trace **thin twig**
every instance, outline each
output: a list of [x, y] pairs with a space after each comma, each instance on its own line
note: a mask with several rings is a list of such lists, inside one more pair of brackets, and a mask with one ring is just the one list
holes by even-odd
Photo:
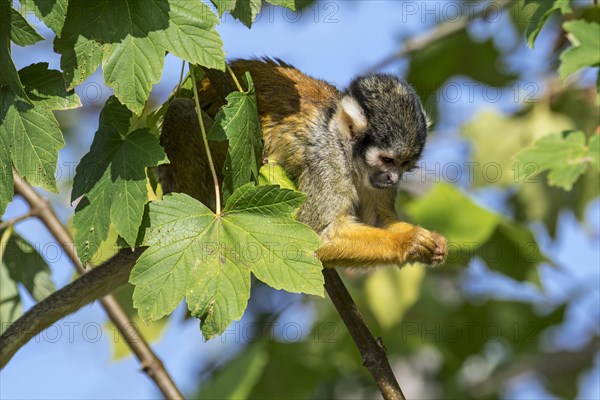
[[325, 288], [331, 300], [341, 317], [362, 356], [363, 365], [370, 373], [376, 382], [384, 399], [389, 400], [405, 400], [404, 395], [397, 381], [389, 363], [382, 339], [380, 338], [375, 339], [348, 291], [336, 270], [332, 268], [324, 268], [323, 273], [325, 280]]
[[183, 83], [183, 79], [185, 67], [186, 62], [184, 61], [182, 61], [182, 63], [179, 80], [175, 93], [174, 97], [176, 97], [178, 96]]
[[212, 157], [202, 116], [202, 110], [199, 103], [199, 99], [195, 74], [195, 68], [193, 64], [189, 64], [190, 68], [190, 74], [192, 79], [192, 83], [197, 116], [201, 130], [203, 142], [204, 144], [209, 166], [213, 178], [215, 194], [216, 212], [217, 217], [221, 214], [221, 208], [220, 187], [216, 171]]
[[[113, 295], [108, 295], [99, 299], [107, 314], [124, 338], [127, 344], [139, 360], [145, 373], [152, 379], [163, 394], [168, 399], [184, 399], [182, 395], [163, 365], [161, 361], [154, 353], [122, 307]], [[59, 243], [79, 273], [83, 274], [91, 269], [85, 269], [77, 255], [73, 245], [74, 241], [70, 233], [57, 217], [47, 200], [41, 197], [30, 185], [13, 170], [15, 194], [21, 195], [29, 205], [31, 210], [43, 223]], [[23, 332], [20, 339], [24, 343], [29, 339], [24, 339], [27, 335]], [[3, 365], [9, 360], [0, 360]], [[28, 329], [37, 329], [34, 325]]]
[[21, 222], [33, 216], [33, 214], [31, 210], [26, 213], [17, 217], [4, 221], [0, 223], [0, 229], [3, 229], [9, 226], [13, 226], [20, 222]]
[[[467, 28], [470, 23], [475, 20], [486, 15], [489, 11], [490, 5], [489, 4], [478, 11], [470, 15], [463, 16], [460, 20], [456, 21], [441, 23], [431, 30], [423, 34], [416, 37], [407, 39], [401, 49], [385, 58], [369, 69], [368, 72], [374, 72], [385, 67], [399, 59], [412, 53], [425, 48], [435, 42], [442, 40]], [[495, 4], [496, 8], [500, 11], [504, 10], [512, 4], [515, 0], [499, 0], [490, 4]]]

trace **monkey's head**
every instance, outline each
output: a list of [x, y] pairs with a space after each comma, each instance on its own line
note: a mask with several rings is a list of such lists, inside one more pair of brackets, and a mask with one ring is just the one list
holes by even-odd
[[340, 101], [337, 114], [340, 134], [352, 143], [352, 156], [355, 169], [370, 186], [377, 189], [384, 189], [394, 186], [398, 183], [402, 173], [414, 167], [425, 145], [428, 122], [419, 98], [409, 84], [395, 76], [383, 74], [364, 75], [353, 80]]

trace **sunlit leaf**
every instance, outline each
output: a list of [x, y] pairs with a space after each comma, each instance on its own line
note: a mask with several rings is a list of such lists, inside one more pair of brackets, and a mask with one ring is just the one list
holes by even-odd
[[[472, 120], [461, 128], [462, 134], [468, 138], [471, 149], [471, 156], [472, 168], [462, 167], [462, 174], [468, 174], [469, 182], [477, 186], [505, 186], [531, 183], [538, 179], [534, 177], [535, 165], [516, 162], [515, 155], [525, 147], [530, 146], [537, 140], [553, 131], [572, 129], [575, 125], [564, 115], [551, 111], [541, 103], [534, 103], [528, 112], [521, 115], [507, 117], [491, 111], [485, 111], [480, 113]], [[519, 176], [519, 167], [526, 173]], [[495, 140], [501, 136], [503, 140]]]
[[250, 28], [255, 19], [262, 7], [262, 0], [211, 0], [216, 7], [220, 15], [222, 15], [226, 12], [230, 12], [232, 16], [241, 21], [246, 26]]
[[406, 206], [406, 211], [413, 221], [428, 229], [435, 230], [445, 235], [454, 244], [458, 246], [477, 246], [486, 242], [493, 233], [500, 220], [498, 215], [477, 205], [455, 187], [448, 184], [441, 183], [436, 185], [424, 196]]
[[44, 39], [41, 35], [36, 32], [34, 28], [30, 25], [20, 13], [13, 8], [11, 8], [11, 40], [16, 44], [20, 46], [26, 46], [31, 45]]
[[370, 308], [378, 322], [382, 327], [388, 329], [402, 321], [405, 313], [416, 301], [420, 294], [421, 283], [425, 275], [425, 271], [424, 267], [416, 265], [408, 265], [400, 269], [392, 267], [378, 270], [369, 275], [365, 282], [365, 289], [367, 296], [367, 301]]
[[62, 29], [64, 24], [67, 11], [68, 0], [20, 0], [21, 5], [25, 11], [33, 11], [36, 17], [43, 21], [45, 25], [53, 31], [56, 35], [60, 35]]
[[[565, 135], [557, 134], [549, 135], [537, 141], [534, 146], [523, 150], [516, 156], [520, 163], [525, 164], [530, 163], [536, 166], [535, 174], [549, 170], [548, 181], [550, 185], [560, 187], [567, 191], [571, 189], [574, 183], [580, 175], [584, 173], [590, 164], [598, 167], [598, 148], [599, 134], [591, 138], [588, 145], [586, 145], [586, 137], [584, 133], [580, 131], [575, 131]], [[522, 169], [521, 174], [527, 173]]]
[[71, 0], [69, 6], [67, 16], [60, 36], [55, 39], [55, 49], [62, 55], [61, 64], [68, 87], [72, 88], [80, 84], [102, 64], [106, 83], [114, 89], [116, 97], [131, 110], [140, 115], [152, 87], [160, 78], [163, 68], [165, 52], [170, 52], [184, 60], [211, 68], [224, 69], [224, 56], [221, 39], [215, 29], [218, 19], [204, 3], [185, 0], [158, 0], [149, 2], [144, 0], [131, 0], [126, 3], [103, 0], [88, 2], [84, 0]]
[[582, 68], [596, 66], [600, 65], [600, 28], [600, 24], [593, 22], [589, 22], [582, 20], [567, 21], [563, 25], [564, 30], [569, 33], [568, 37], [573, 46], [563, 52], [560, 56], [561, 64], [559, 68], [559, 72], [562, 79]]
[[295, 183], [288, 177], [284, 169], [276, 163], [270, 161], [266, 164], [265, 164], [260, 168], [258, 180], [260, 185], [279, 185], [282, 189], [297, 190]]
[[0, 259], [0, 334], [2, 334], [10, 324], [19, 318], [23, 313], [21, 300], [18, 291], [17, 282], [11, 278], [7, 269], [3, 261]]
[[479, 257], [492, 269], [520, 281], [527, 280], [535, 284], [539, 283], [537, 277], [537, 265], [544, 260], [534, 236], [530, 230], [476, 204], [456, 187], [448, 184], [436, 184], [427, 194], [405, 206], [406, 210], [412, 221], [428, 229], [435, 230], [445, 235], [449, 241], [449, 254], [446, 264], [465, 266], [475, 257]]
[[64, 146], [62, 134], [57, 121], [51, 110], [45, 107], [33, 107], [20, 100], [7, 88], [3, 88], [0, 98], [0, 103], [6, 106], [6, 112], [0, 122], [0, 136], [4, 136], [4, 143], [8, 146], [13, 165], [22, 177], [26, 177], [31, 184], [41, 187], [50, 191], [56, 191], [57, 189], [54, 175], [58, 159], [58, 150]]
[[248, 85], [248, 92], [233, 92], [227, 96], [227, 105], [219, 110], [215, 118], [215, 122], [210, 130], [209, 137], [213, 139], [219, 139], [225, 137], [229, 140], [227, 159], [223, 168], [224, 176], [223, 192], [225, 199], [237, 188], [258, 177], [258, 167], [261, 163], [262, 153], [262, 137], [258, 115], [254, 86], [250, 74], [246, 73], [245, 78]]
[[4, 136], [0, 134], [0, 216], [3, 214], [8, 204], [13, 199], [13, 183], [12, 164], [8, 145]]
[[134, 304], [143, 320], [154, 320], [170, 313], [185, 296], [192, 314], [202, 319], [202, 330], [205, 337], [209, 338], [224, 331], [232, 321], [242, 317], [250, 292], [250, 272], [264, 282], [277, 289], [323, 296], [323, 280], [320, 263], [312, 253], [319, 247], [318, 237], [310, 228], [294, 220], [291, 215], [304, 199], [301, 194], [271, 186], [258, 186], [247, 185], [236, 190], [226, 203], [222, 215], [218, 216], [200, 202], [184, 194], [166, 195], [162, 201], [150, 203], [150, 227], [146, 232], [144, 244], [149, 246], [133, 269], [130, 280], [136, 287], [134, 294]]

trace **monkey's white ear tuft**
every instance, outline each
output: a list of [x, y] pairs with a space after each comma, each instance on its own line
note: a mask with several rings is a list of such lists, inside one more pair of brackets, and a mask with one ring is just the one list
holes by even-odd
[[353, 97], [346, 95], [341, 100], [338, 107], [338, 120], [340, 132], [344, 137], [350, 140], [355, 140], [359, 138], [367, 126], [367, 119], [361, 107]]
[[429, 129], [430, 129], [433, 124], [432, 118], [431, 120], [429, 113], [423, 108], [422, 109], [425, 118], [426, 128]]

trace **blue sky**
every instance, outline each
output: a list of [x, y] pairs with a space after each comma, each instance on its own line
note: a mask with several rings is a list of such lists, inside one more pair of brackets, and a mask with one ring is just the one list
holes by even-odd
[[[400, 2], [390, 0], [325, 2], [304, 11], [297, 22], [292, 13], [272, 7], [250, 31], [227, 15], [219, 28], [229, 58], [264, 56], [281, 58], [309, 74], [343, 87], [353, 76], [362, 73], [397, 49], [399, 38], [412, 36], [424, 31], [445, 16], [450, 18], [453, 9], [444, 2], [426, 6], [416, 3], [431, 13], [413, 15], [412, 10]], [[0, 398], [5, 399], [57, 398], [120, 398], [143, 399], [158, 397], [155, 388], [140, 370], [137, 360], [131, 357], [115, 362], [111, 360], [110, 332], [98, 330], [107, 320], [99, 306], [95, 303], [60, 321], [57, 330], [47, 332], [21, 349], [0, 375]], [[598, 247], [600, 211], [600, 202], [596, 201], [588, 208], [586, 229], [582, 229], [570, 214], [561, 215], [558, 239], [551, 241], [540, 228], [537, 234], [546, 252], [558, 260], [563, 269], [556, 271], [545, 269], [543, 273], [550, 299], [557, 302], [564, 294], [565, 283], [572, 286], [587, 282], [587, 293], [568, 314], [565, 328], [557, 334], [557, 347], [576, 344], [572, 337], [583, 337], [599, 328], [600, 251]], [[221, 343], [219, 338], [204, 344], [196, 321], [181, 321], [183, 312], [180, 306], [162, 338], [153, 346], [182, 390], [187, 393], [196, 389], [198, 364], [237, 350], [240, 345]], [[492, 106], [503, 112], [514, 111], [519, 105], [509, 101], [491, 105], [478, 98], [473, 102], [446, 103], [438, 134], [430, 140], [425, 158], [446, 161], [467, 158], [469, 147], [464, 141], [455, 140], [458, 126], [468, 120], [476, 111]], [[466, 274], [472, 278], [467, 290], [488, 293], [495, 290], [505, 297], [523, 296], [523, 289], [494, 276], [475, 263]], [[88, 149], [97, 125], [97, 109], [84, 113], [74, 141], [76, 145], [65, 148], [60, 154], [59, 165], [77, 162]], [[521, 45], [517, 58], [510, 61], [512, 67], [524, 72], [523, 79], [538, 79], [536, 72], [543, 68], [551, 39], [543, 31], [534, 52]], [[27, 48], [13, 47], [13, 56], [18, 68], [37, 61], [50, 61], [51, 67], [59, 69], [59, 57], [52, 52], [51, 31], [36, 23], [39, 32], [50, 40]], [[102, 83], [101, 74], [97, 72], [77, 90], [87, 107], [104, 103], [110, 92]], [[469, 30], [476, 38], [493, 37], [500, 46], [523, 39], [507, 33], [504, 19], [490, 25], [476, 24]], [[161, 82], [154, 89], [158, 100], [163, 101], [178, 80], [181, 62], [168, 55]], [[43, 249], [53, 240], [38, 221], [28, 221], [18, 225], [17, 231]], [[61, 287], [72, 279], [73, 269], [63, 257], [50, 263], [56, 285]], [[507, 389], [507, 397], [527, 398], [543, 395], [543, 388], [518, 381]], [[62, 219], [67, 222], [73, 210], [68, 201], [70, 190], [65, 182], [61, 182], [61, 196], [50, 195]], [[600, 398], [599, 366], [597, 362], [594, 374], [584, 379], [584, 398]], [[482, 193], [476, 200], [482, 204], [502, 213], [501, 200], [495, 193]], [[6, 219], [26, 212], [25, 204], [17, 199], [7, 208]], [[303, 326], [310, 325], [310, 312], [292, 310], [290, 315], [304, 319]], [[407, 63], [399, 62], [388, 68], [387, 72], [402, 73]], [[99, 98], [92, 96], [96, 88], [102, 88]], [[24, 294], [26, 307], [31, 305], [31, 300]]]

